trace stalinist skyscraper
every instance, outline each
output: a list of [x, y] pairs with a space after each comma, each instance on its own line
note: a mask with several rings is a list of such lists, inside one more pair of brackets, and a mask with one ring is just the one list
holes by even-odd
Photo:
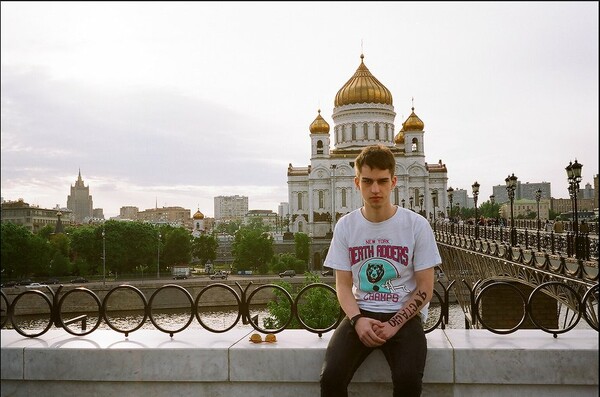
[[93, 215], [93, 204], [92, 197], [89, 193], [89, 186], [85, 186], [81, 176], [81, 171], [79, 170], [78, 178], [74, 186], [71, 186], [70, 190], [70, 194], [67, 198], [67, 208], [72, 211], [74, 223], [79, 224], [91, 219]]

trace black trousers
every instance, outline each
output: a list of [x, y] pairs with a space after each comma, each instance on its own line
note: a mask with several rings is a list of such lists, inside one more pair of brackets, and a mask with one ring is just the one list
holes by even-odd
[[[334, 332], [327, 348], [320, 379], [321, 391], [321, 397], [347, 397], [347, 387], [356, 371], [370, 353], [376, 349], [381, 349], [389, 365], [393, 384], [393, 397], [408, 396], [420, 396], [422, 389], [422, 379], [426, 360], [427, 348], [427, 343], [420, 317], [417, 315], [407, 322], [394, 336], [381, 346], [375, 348], [367, 347], [360, 341], [354, 328], [347, 317], [343, 319]], [[363, 315], [382, 321], [386, 321], [396, 313], [377, 313], [362, 311]]]

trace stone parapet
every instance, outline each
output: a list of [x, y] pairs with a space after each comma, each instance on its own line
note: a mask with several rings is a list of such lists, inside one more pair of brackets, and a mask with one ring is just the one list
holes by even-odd
[[[109, 330], [97, 330], [87, 336], [74, 336], [59, 329], [54, 329], [37, 338], [26, 338], [11, 330], [1, 330], [1, 396], [55, 395], [59, 396], [104, 395], [153, 396], [231, 396], [258, 397], [319, 396], [319, 373], [331, 332], [319, 336], [303, 330], [286, 330], [276, 335], [278, 342], [254, 344], [248, 340], [253, 329], [234, 329], [224, 333], [187, 329], [171, 337], [157, 330], [138, 330], [128, 336]], [[497, 335], [485, 330], [435, 330], [427, 334], [428, 350], [423, 396], [566, 396], [598, 396], [598, 332], [591, 330], [572, 330], [556, 337], [539, 330], [520, 330], [507, 335]], [[375, 351], [358, 370], [349, 389], [350, 395], [391, 395], [392, 389], [387, 363], [380, 351]]]

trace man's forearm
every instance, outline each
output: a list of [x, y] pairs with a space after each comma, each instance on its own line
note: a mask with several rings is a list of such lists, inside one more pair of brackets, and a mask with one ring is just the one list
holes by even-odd
[[393, 317], [388, 320], [389, 324], [394, 327], [401, 327], [409, 320], [416, 315], [420, 313], [421, 309], [430, 301], [432, 297], [432, 293], [429, 293], [424, 289], [417, 288], [408, 301]]

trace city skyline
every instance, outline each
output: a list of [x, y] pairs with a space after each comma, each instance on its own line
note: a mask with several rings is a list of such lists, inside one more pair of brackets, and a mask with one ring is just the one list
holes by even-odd
[[[523, 3], [229, 3], [2, 3], [2, 198], [10, 200], [22, 199], [40, 207], [66, 206], [69, 187], [75, 183], [79, 169], [97, 208], [103, 208], [105, 217], [117, 216], [121, 206], [151, 207], [180, 206], [213, 217], [214, 196], [248, 196], [250, 209], [276, 210], [279, 203], [288, 201], [287, 165], [305, 166], [310, 163], [309, 126], [319, 110], [333, 129], [331, 116], [335, 94], [355, 72], [363, 52], [367, 68], [393, 93], [396, 134], [413, 107], [425, 124], [425, 160], [429, 163], [443, 162], [448, 167], [448, 186], [470, 192], [473, 181], [480, 182], [480, 204], [513, 172], [521, 182], [551, 182], [553, 197], [568, 198], [565, 166], [576, 159], [583, 164], [582, 189], [598, 172], [598, 4], [593, 2]], [[363, 28], [364, 20], [378, 23]]]

